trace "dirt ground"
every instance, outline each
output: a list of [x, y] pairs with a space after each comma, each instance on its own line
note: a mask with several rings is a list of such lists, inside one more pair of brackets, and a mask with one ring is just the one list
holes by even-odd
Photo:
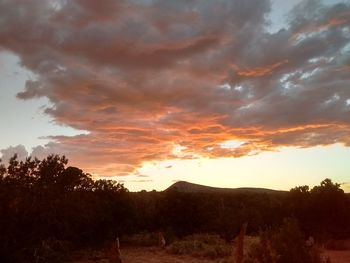
[[332, 250], [327, 250], [326, 253], [330, 258], [332, 263], [350, 263], [350, 250], [338, 250], [340, 251]]
[[133, 248], [135, 249], [130, 249], [126, 250], [122, 256], [123, 256], [123, 262], [138, 263], [142, 263], [146, 262], [153, 263], [198, 263], [202, 262], [204, 263], [221, 262], [217, 260], [216, 261], [210, 260], [200, 259], [189, 256], [179, 256], [171, 255], [165, 252], [166, 251], [161, 251], [158, 249], [143, 249]]
[[[229, 262], [227, 258], [225, 259], [220, 259], [212, 260], [200, 258], [196, 258], [191, 256], [173, 255], [170, 254], [165, 251], [158, 248], [137, 248], [132, 247], [128, 248], [122, 248], [122, 262], [125, 263], [219, 263], [223, 262], [224, 263]], [[94, 255], [84, 255], [78, 252], [69, 263], [109, 263], [109, 262], [106, 256], [107, 253], [102, 253]]]
[[[130, 247], [122, 249], [122, 259], [123, 263], [219, 263], [230, 262], [230, 258], [219, 259], [213, 260], [200, 258], [196, 258], [191, 256], [183, 256], [173, 255], [169, 254], [165, 251], [158, 248], [138, 248]], [[102, 252], [88, 253], [90, 254], [82, 253], [77, 252], [73, 257], [70, 263], [109, 263], [107, 257], [107, 253]], [[350, 263], [350, 250], [344, 250], [340, 251], [334, 250], [328, 250], [324, 253], [330, 257], [332, 263]]]

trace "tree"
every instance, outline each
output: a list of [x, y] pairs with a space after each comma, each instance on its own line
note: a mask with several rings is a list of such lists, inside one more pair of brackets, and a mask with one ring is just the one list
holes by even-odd
[[348, 224], [349, 220], [346, 211], [348, 210], [347, 203], [347, 198], [344, 192], [340, 187], [340, 184], [331, 182], [333, 181], [327, 178], [321, 182], [319, 186], [313, 187], [310, 192], [311, 196], [311, 203], [312, 211], [310, 211], [312, 220], [318, 224], [314, 224], [316, 228], [315, 231], [324, 233], [325, 237], [329, 235], [340, 237], [344, 235], [344, 230]]
[[34, 260], [27, 255], [33, 256], [35, 250], [41, 252], [43, 244], [59, 244], [62, 240], [71, 242], [76, 245], [96, 244], [111, 237], [110, 232], [125, 231], [128, 217], [129, 201], [127, 197], [128, 191], [123, 185], [111, 180], [101, 180], [93, 181], [90, 175], [85, 173], [77, 167], [67, 167], [68, 161], [64, 156], [50, 155], [42, 160], [28, 158], [23, 161], [18, 161], [16, 155], [10, 159], [7, 167], [0, 164], [0, 262], [30, 262]]

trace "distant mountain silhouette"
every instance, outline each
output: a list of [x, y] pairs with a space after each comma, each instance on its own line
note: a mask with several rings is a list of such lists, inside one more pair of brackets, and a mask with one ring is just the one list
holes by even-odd
[[260, 188], [254, 188], [248, 187], [250, 188], [243, 187], [245, 188], [223, 188], [207, 186], [188, 182], [184, 181], [178, 181], [165, 190], [166, 191], [172, 191], [174, 190], [179, 192], [190, 193], [277, 193], [286, 192], [284, 191], [274, 190], [270, 189]]

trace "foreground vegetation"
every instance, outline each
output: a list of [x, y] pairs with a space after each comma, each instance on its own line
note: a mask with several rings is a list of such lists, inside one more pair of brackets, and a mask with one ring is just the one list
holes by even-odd
[[[350, 198], [341, 190], [339, 185], [328, 179], [322, 181], [320, 185], [310, 189], [306, 186], [296, 187], [285, 193], [183, 193], [175, 190], [162, 192], [147, 192], [131, 193], [123, 185], [111, 180], [92, 180], [90, 175], [75, 167], [67, 167], [68, 162], [65, 157], [52, 155], [42, 160], [30, 159], [18, 161], [15, 155], [6, 167], [1, 164], [0, 171], [0, 262], [64, 262], [72, 250], [89, 247], [100, 247], [119, 236], [123, 244], [132, 243], [136, 240], [142, 245], [155, 245], [154, 238], [135, 238], [135, 234], [162, 232], [167, 242], [167, 252], [178, 254], [189, 254], [201, 257], [225, 257], [230, 249], [230, 243], [238, 234], [243, 223], [248, 223], [247, 235], [261, 236], [259, 240], [246, 255], [247, 262], [317, 262], [319, 254], [316, 248], [305, 247], [305, 239], [312, 235], [317, 242], [324, 242], [331, 239], [344, 239], [350, 237]], [[214, 235], [207, 240], [196, 241], [199, 236], [185, 237], [198, 233], [210, 233]], [[291, 251], [307, 259], [303, 261], [290, 255]]]

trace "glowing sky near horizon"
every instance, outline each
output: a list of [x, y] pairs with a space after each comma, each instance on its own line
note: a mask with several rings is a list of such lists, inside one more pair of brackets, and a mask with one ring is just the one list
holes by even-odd
[[21, 158], [31, 154], [41, 158], [51, 153], [65, 154], [72, 165], [76, 165], [97, 177], [114, 178], [125, 183], [130, 190], [162, 190], [178, 179], [221, 187], [263, 187], [286, 190], [296, 185], [315, 185], [328, 176], [343, 185], [344, 190], [349, 191], [350, 169], [350, 1], [258, 1], [180, 1], [103, 1], [97, 7], [94, 1], [0, 1], [0, 110], [2, 118], [0, 132], [0, 149], [3, 160], [17, 152]]

